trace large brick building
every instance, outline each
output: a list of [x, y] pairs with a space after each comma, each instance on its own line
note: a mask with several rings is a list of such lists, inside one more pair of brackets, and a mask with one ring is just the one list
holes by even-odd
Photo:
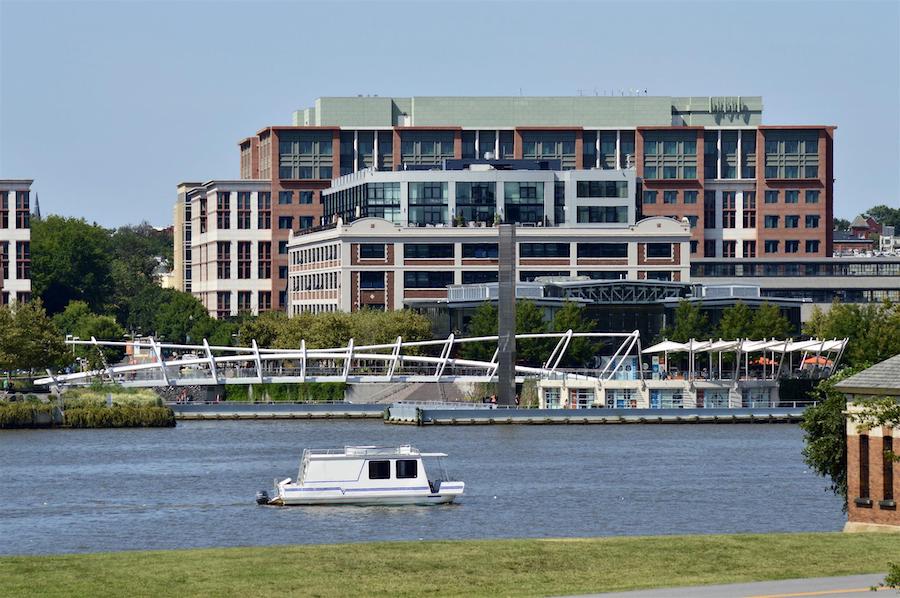
[[[786, 258], [830, 256], [832, 251], [833, 189], [833, 126], [763, 125], [760, 97], [383, 97], [319, 98], [313, 107], [295, 112], [293, 126], [269, 126], [240, 142], [240, 178], [269, 184], [271, 199], [273, 308], [287, 308], [286, 242], [290, 234], [319, 225], [323, 216], [322, 193], [337, 177], [368, 168], [384, 171], [441, 164], [445, 159], [475, 159], [490, 154], [493, 159], [558, 160], [562, 170], [582, 169], [635, 170], [639, 183], [635, 199], [638, 217], [669, 216], [688, 219], [691, 227], [691, 261], [722, 258]], [[223, 207], [234, 211], [236, 198], [227, 200]]]

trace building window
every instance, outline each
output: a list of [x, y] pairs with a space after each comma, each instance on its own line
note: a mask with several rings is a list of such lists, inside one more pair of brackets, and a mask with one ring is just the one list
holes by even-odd
[[328, 131], [285, 131], [280, 133], [279, 140], [279, 179], [330, 179], [332, 175], [333, 157], [332, 133]]
[[697, 253], [698, 249], [699, 242], [696, 240], [692, 240], [689, 242], [690, 246], [690, 253], [693, 255]]
[[722, 178], [727, 179], [737, 179], [737, 166], [738, 162], [737, 145], [738, 132], [735, 130], [726, 130], [721, 132], [721, 170]]
[[452, 259], [454, 256], [454, 248], [453, 244], [422, 244], [406, 243], [404, 246], [404, 258], [409, 259]]
[[258, 242], [258, 279], [266, 279], [271, 278], [271, 242], [267, 241]]
[[695, 215], [688, 215], [684, 217], [688, 219], [689, 225], [691, 229], [696, 228], [697, 225], [699, 220], [699, 217]]
[[360, 288], [368, 290], [383, 290], [385, 287], [385, 279], [384, 272], [379, 271], [375, 272], [369, 271], [360, 272]]
[[869, 476], [870, 478], [869, 465], [869, 436], [865, 434], [858, 436], [859, 444], [858, 464], [859, 478], [859, 499], [869, 499], [870, 495]]
[[237, 192], [237, 225], [238, 229], [251, 229], [251, 205], [250, 192]]
[[222, 292], [217, 292], [216, 296], [217, 298], [217, 318], [225, 318], [231, 316], [231, 293], [227, 291]]
[[288, 253], [287, 246], [287, 240], [283, 240], [278, 242], [278, 251], [279, 255], [285, 255]]
[[778, 228], [779, 224], [779, 216], [775, 215], [764, 215], [764, 227], [767, 229], [773, 229]]
[[258, 291], [258, 311], [268, 311], [272, 309], [271, 302], [271, 291]]
[[817, 190], [805, 190], [805, 202], [808, 204], [815, 204], [819, 202], [819, 196], [820, 192]]
[[743, 243], [743, 258], [751, 258], [756, 257], [756, 241], [745, 240]]
[[386, 254], [384, 244], [361, 244], [359, 247], [359, 257], [362, 259], [384, 259]]
[[221, 280], [226, 280], [231, 278], [231, 272], [230, 268], [231, 262], [231, 243], [227, 241], [217, 242], [217, 278]]
[[724, 240], [722, 245], [723, 249], [723, 258], [732, 258], [736, 257], [736, 240]]
[[448, 186], [446, 182], [420, 182], [416, 183], [409, 183], [409, 226], [423, 226], [449, 223], [448, 214]]
[[816, 254], [819, 252], [820, 244], [820, 240], [806, 240], [806, 253], [811, 254]]
[[615, 259], [628, 257], [628, 243], [577, 243], [577, 258], [598, 258]]
[[766, 131], [765, 136], [765, 177], [785, 179], [812, 178], [818, 178], [818, 131], [793, 131]]
[[666, 204], [677, 204], [677, 191], [670, 190], [666, 190], [663, 194], [663, 202]]
[[0, 228], [5, 229], [9, 228], [9, 199], [7, 191], [0, 191]]
[[479, 284], [494, 283], [498, 281], [498, 270], [480, 270], [478, 271], [462, 271], [462, 284]]
[[756, 196], [755, 192], [749, 191], [743, 191], [743, 228], [756, 228]]
[[252, 291], [238, 291], [237, 296], [237, 306], [239, 314], [251, 312], [251, 303]]
[[716, 221], [716, 195], [715, 191], [704, 191], [704, 229], [713, 229], [717, 228]]
[[314, 191], [299, 191], [299, 204], [313, 204]]
[[282, 290], [278, 292], [278, 296], [279, 308], [283, 310], [283, 308], [284, 310], [286, 305], [287, 295], [286, 291]]
[[543, 271], [525, 270], [519, 272], [519, 280], [522, 282], [533, 282], [538, 278], [568, 277], [570, 273], [567, 271]]
[[509, 223], [543, 223], [544, 217], [544, 182], [505, 182], [504, 187], [505, 211], [505, 221]]
[[577, 223], [621, 223], [623, 224], [628, 222], [628, 206], [577, 206]]
[[424, 288], [425, 289], [442, 289], [454, 283], [454, 277], [453, 272], [447, 271], [438, 271], [434, 272], [424, 271], [406, 271], [404, 274], [404, 284], [405, 288], [410, 289]]
[[31, 278], [31, 268], [30, 245], [30, 241], [16, 241], [16, 278], [20, 280], [26, 280]]
[[706, 131], [704, 134], [704, 178], [709, 179], [718, 179], [718, 131]]
[[687, 190], [683, 192], [683, 200], [685, 204], [696, 204], [697, 202], [698, 192], [695, 190]]
[[476, 222], [493, 223], [496, 207], [496, 183], [475, 183], [457, 182], [456, 187], [456, 214], [466, 222]]
[[313, 227], [314, 221], [314, 216], [299, 216], [298, 219], [299, 230], [305, 230]]
[[657, 192], [652, 190], [645, 190], [643, 193], [643, 204], [656, 204]]
[[715, 240], [704, 240], [704, 257], [709, 258], [716, 258], [716, 246], [717, 244]]
[[764, 249], [765, 253], [769, 254], [774, 253], [778, 253], [779, 249], [779, 241], [775, 240], [766, 240], [764, 243]]
[[217, 229], [222, 230], [226, 230], [230, 228], [230, 193], [226, 192], [217, 192]]
[[281, 279], [286, 279], [288, 276], [288, 267], [286, 266], [279, 266], [278, 269], [278, 278]]
[[282, 230], [288, 230], [292, 229], [293, 223], [293, 216], [279, 216], [278, 221], [278, 228]]
[[784, 225], [785, 223], [785, 228], [799, 228], [799, 215], [786, 215]]
[[521, 243], [519, 246], [519, 258], [570, 258], [570, 243]]
[[883, 469], [883, 501], [890, 501], [894, 499], [893, 487], [894, 483], [893, 468], [894, 461], [891, 457], [893, 454], [893, 437], [890, 435], [885, 435], [882, 440], [883, 458], [882, 457]]
[[462, 258], [493, 259], [498, 259], [498, 244], [494, 243], [464, 243], [462, 246]]
[[593, 181], [577, 181], [576, 188], [576, 194], [578, 198], [628, 198], [628, 185], [627, 181]]
[[785, 190], [785, 204], [795, 204], [799, 202], [799, 190]]
[[651, 271], [646, 273], [646, 280], [663, 281], [672, 281], [672, 273], [667, 271], [663, 272], [655, 271]]
[[454, 131], [403, 131], [401, 141], [401, 163], [417, 165], [419, 164], [438, 165], [445, 159], [451, 159], [455, 157], [454, 143]]
[[238, 253], [237, 274], [239, 279], [251, 279], [251, 266], [252, 262], [251, 255], [251, 242], [247, 241], [238, 241]]
[[16, 191], [16, 229], [26, 229], [30, 228], [30, 204], [29, 191]]
[[565, 193], [565, 183], [557, 180], [554, 184], [554, 225], [561, 226], [565, 224], [567, 220], [566, 216]]
[[271, 192], [259, 192], [257, 197], [258, 215], [258, 228], [263, 230], [271, 228]]
[[293, 191], [289, 190], [282, 190], [284, 191], [279, 191], [278, 196], [278, 205], [288, 205], [292, 204], [293, 198]]
[[820, 216], [818, 215], [805, 215], [805, 227], [808, 229], [815, 229], [819, 228]]
[[756, 130], [743, 130], [741, 133], [741, 152], [742, 170], [741, 174], [743, 179], [752, 179], [756, 177]]
[[765, 190], [765, 204], [774, 204], [778, 203], [779, 190]]
[[799, 252], [799, 240], [785, 240], [785, 253], [793, 254]]
[[567, 170], [576, 168], [575, 139], [575, 133], [563, 131], [524, 131], [522, 135], [522, 146], [523, 158], [539, 160], [553, 159], [560, 160], [562, 169]]
[[736, 224], [736, 192], [730, 191], [722, 191], [722, 202], [723, 210], [722, 214], [723, 218], [723, 228], [735, 228]]
[[651, 131], [644, 134], [644, 178], [649, 179], [697, 179], [697, 171], [696, 133], [675, 131]]
[[652, 259], [664, 258], [671, 259], [673, 255], [672, 250], [672, 243], [648, 243], [646, 246], [646, 254], [647, 258]]
[[0, 244], [0, 268], [2, 268], [2, 275], [4, 280], [7, 280], [11, 278], [11, 274], [9, 266], [10, 254], [9, 241], [2, 241]]

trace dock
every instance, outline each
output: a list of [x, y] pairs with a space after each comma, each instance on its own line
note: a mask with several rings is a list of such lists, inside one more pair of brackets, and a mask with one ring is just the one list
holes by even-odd
[[242, 403], [227, 401], [216, 403], [169, 403], [177, 420], [238, 420], [253, 419], [257, 420], [294, 419], [383, 419], [386, 405], [370, 404], [336, 403]]
[[796, 423], [802, 420], [804, 407], [664, 409], [626, 409], [604, 408], [569, 409], [501, 408], [482, 408], [416, 405], [401, 404], [389, 406], [385, 419], [386, 423], [418, 425], [508, 425], [513, 424], [544, 425], [621, 424], [723, 424], [746, 423]]

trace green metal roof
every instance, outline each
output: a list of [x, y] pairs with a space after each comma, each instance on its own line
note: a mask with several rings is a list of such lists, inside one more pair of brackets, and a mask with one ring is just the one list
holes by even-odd
[[647, 96], [573, 96], [561, 97], [511, 96], [480, 97], [419, 96], [408, 98], [362, 96], [358, 97], [325, 97], [317, 99], [314, 107], [295, 111], [293, 125], [336, 126], [345, 127], [440, 126], [503, 128], [537, 126], [633, 128], [640, 126], [698, 125], [707, 126], [753, 126], [761, 123], [762, 98], [757, 96], [689, 97]]

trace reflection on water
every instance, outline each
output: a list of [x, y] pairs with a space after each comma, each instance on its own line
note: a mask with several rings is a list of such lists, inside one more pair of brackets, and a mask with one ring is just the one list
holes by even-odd
[[[827, 491], [825, 481], [808, 471], [801, 460], [802, 433], [790, 425], [699, 425], [418, 427], [385, 425], [374, 421], [222, 421], [218, 422], [181, 422], [175, 429], [0, 431], [0, 554], [386, 540], [838, 530], [843, 522], [839, 500]], [[257, 489], [270, 489], [273, 478], [295, 477], [303, 447], [324, 448], [355, 444], [397, 445], [410, 443], [424, 450], [447, 452], [450, 475], [468, 484], [459, 505], [426, 507], [260, 507], [253, 502]]]

